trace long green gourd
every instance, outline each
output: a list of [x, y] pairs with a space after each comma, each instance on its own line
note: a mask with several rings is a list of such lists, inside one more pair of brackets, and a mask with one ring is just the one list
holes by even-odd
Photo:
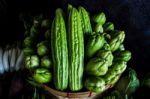
[[92, 28], [90, 20], [90, 18], [89, 14], [84, 7], [81, 6], [77, 9], [79, 9], [79, 12], [81, 16], [81, 19], [83, 31], [84, 34], [92, 34]]
[[72, 8], [69, 12], [68, 27], [68, 36], [69, 40], [68, 38], [69, 52], [69, 86], [71, 91], [78, 91], [82, 89], [83, 85], [82, 79], [83, 77], [84, 60], [84, 46], [83, 33], [82, 28], [81, 17], [77, 9], [76, 8]]
[[56, 89], [61, 90], [65, 90], [67, 88], [68, 84], [68, 53], [67, 42], [66, 31], [65, 22], [63, 16], [63, 11], [59, 8], [58, 8], [55, 13], [55, 17], [52, 24], [51, 33], [51, 45], [52, 51], [53, 67], [54, 71], [53, 76], [54, 74], [53, 78], [54, 76], [54, 82]]

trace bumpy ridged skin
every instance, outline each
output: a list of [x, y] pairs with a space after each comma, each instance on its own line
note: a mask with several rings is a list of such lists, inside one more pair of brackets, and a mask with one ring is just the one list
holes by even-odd
[[105, 32], [112, 31], [114, 30], [114, 24], [112, 22], [108, 22], [104, 24], [103, 27]]
[[111, 38], [109, 42], [110, 48], [112, 52], [116, 51], [120, 46], [123, 42], [125, 38], [125, 32], [123, 31], [114, 31], [116, 32], [111, 34]]
[[119, 62], [114, 62], [112, 66], [111, 71], [117, 73], [115, 74], [120, 74], [124, 72], [127, 67], [127, 62], [121, 61], [117, 61]]
[[93, 16], [92, 19], [93, 22], [98, 23], [102, 25], [106, 22], [106, 17], [104, 12], [102, 12], [98, 14]]
[[69, 86], [71, 91], [79, 91], [82, 87], [83, 86], [82, 79], [83, 75], [84, 61], [84, 46], [83, 33], [81, 23], [81, 19], [79, 13], [76, 8], [72, 8], [69, 14], [68, 27], [68, 36], [69, 40], [68, 38], [69, 48]]
[[109, 50], [99, 50], [97, 54], [98, 57], [105, 59], [108, 66], [111, 66], [113, 61], [113, 55], [111, 51]]
[[92, 58], [88, 61], [88, 62], [85, 68], [86, 73], [89, 75], [98, 76], [105, 75], [107, 73], [108, 69], [108, 63], [106, 63], [106, 60], [102, 58], [96, 57]]
[[131, 59], [132, 55], [130, 51], [126, 50], [122, 50], [124, 51], [116, 51], [118, 52], [114, 53], [115, 61], [123, 61], [127, 62]]
[[82, 23], [83, 33], [87, 34], [85, 33], [90, 34], [92, 33], [92, 28], [90, 20], [90, 17], [88, 13], [85, 8], [84, 8], [80, 6], [79, 8], [79, 12], [81, 16], [81, 21]]
[[104, 31], [102, 26], [101, 23], [97, 23], [94, 30], [96, 32], [103, 33], [103, 31]]
[[55, 19], [53, 20], [51, 32], [51, 42], [52, 54], [53, 62], [54, 74], [53, 78], [54, 76], [54, 82], [56, 89], [61, 90], [65, 90], [67, 88], [68, 84], [68, 54], [67, 41], [66, 32], [65, 21], [64, 21], [62, 12], [63, 12], [59, 7], [56, 11], [55, 15]]
[[105, 39], [103, 35], [99, 34], [94, 34], [96, 35], [92, 35], [89, 39], [86, 46], [86, 57], [89, 58], [93, 57], [95, 55], [93, 54], [97, 54], [95, 53], [102, 48], [105, 42]]

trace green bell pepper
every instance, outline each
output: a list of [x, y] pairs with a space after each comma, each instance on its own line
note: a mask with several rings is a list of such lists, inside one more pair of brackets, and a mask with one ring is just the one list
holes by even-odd
[[47, 69], [43, 68], [39, 68], [37, 69], [36, 69], [34, 74], [33, 75], [34, 80], [39, 83], [47, 83], [51, 81], [52, 77], [51, 71], [50, 73]]

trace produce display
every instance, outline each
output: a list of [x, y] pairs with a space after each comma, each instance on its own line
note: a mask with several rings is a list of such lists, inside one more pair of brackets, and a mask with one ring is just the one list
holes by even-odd
[[[32, 75], [32, 79], [38, 83], [47, 83], [51, 81], [52, 79], [52, 62], [50, 46], [50, 33], [49, 35], [50, 27], [50, 20], [48, 19], [43, 19], [45, 18], [41, 15], [37, 16], [28, 18], [30, 19], [25, 19], [24, 21], [24, 25], [25, 29], [24, 38], [22, 46], [23, 46], [24, 58], [24, 65], [26, 69], [30, 70]], [[40, 32], [44, 32], [43, 34]]]
[[[58, 8], [56, 10], [53, 19], [47, 18], [41, 15], [31, 17], [27, 20], [24, 21], [25, 32], [23, 44], [24, 53], [25, 57], [24, 60], [25, 66], [29, 71], [34, 72], [32, 78], [37, 82], [42, 84], [46, 84], [51, 83], [48, 87], [53, 87], [57, 90], [67, 92], [74, 92], [89, 91], [99, 93], [101, 93], [105, 91], [107, 85], [114, 86], [119, 79], [123, 72], [126, 70], [128, 61], [130, 60], [132, 55], [130, 51], [125, 49], [124, 43], [125, 37], [125, 32], [114, 27], [114, 24], [108, 20], [104, 12], [102, 12], [92, 15], [84, 7], [80, 6], [78, 8], [73, 6], [69, 4], [66, 12], [64, 9]], [[54, 86], [50, 85], [54, 84]]]

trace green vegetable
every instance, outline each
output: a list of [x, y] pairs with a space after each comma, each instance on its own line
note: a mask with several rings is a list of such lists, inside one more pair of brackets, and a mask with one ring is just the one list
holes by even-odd
[[25, 59], [25, 67], [29, 69], [34, 68], [39, 66], [39, 59], [37, 55], [32, 55], [30, 56], [26, 56]]
[[125, 75], [124, 73], [124, 77], [123, 75], [118, 82], [116, 84], [115, 89], [119, 91], [128, 95], [129, 96], [137, 90], [137, 89], [140, 85], [139, 79], [137, 77], [136, 71], [134, 69], [130, 68], [129, 67]]
[[114, 24], [112, 22], [108, 22], [104, 24], [103, 27], [105, 32], [112, 31], [114, 30]]
[[47, 69], [41, 68], [37, 68], [39, 69], [36, 69], [34, 74], [33, 75], [34, 80], [39, 83], [47, 83], [51, 81], [52, 77], [51, 71], [50, 73]]
[[42, 67], [51, 68], [52, 63], [48, 56], [44, 56], [41, 60], [41, 65]]
[[107, 33], [104, 32], [103, 34], [105, 38], [106, 42], [107, 44], [108, 42], [111, 38], [111, 35]]
[[92, 21], [96, 23], [100, 23], [102, 26], [106, 21], [106, 17], [104, 13], [102, 12], [92, 17]]
[[38, 28], [33, 25], [30, 30], [30, 36], [35, 39], [36, 38], [38, 37], [39, 33], [39, 28]]
[[57, 90], [65, 90], [67, 88], [68, 84], [68, 49], [67, 44], [66, 29], [65, 22], [63, 16], [62, 9], [58, 8], [55, 13], [55, 17], [52, 24], [51, 31], [51, 49], [53, 54], [52, 55], [52, 60], [54, 72], [54, 83]]
[[25, 38], [24, 41], [24, 46], [27, 47], [32, 47], [33, 45], [33, 38], [29, 36]]
[[95, 30], [95, 32], [103, 33], [103, 28], [101, 23], [97, 23], [94, 30]]
[[96, 52], [102, 48], [105, 42], [105, 39], [103, 35], [101, 34], [94, 34], [96, 35], [92, 35], [89, 39], [85, 50], [86, 50], [86, 54], [87, 58], [89, 58], [93, 57]]
[[125, 32], [124, 31], [120, 31], [116, 30], [111, 33], [110, 34], [112, 39], [116, 39], [116, 38], [122, 43], [124, 41], [125, 37]]
[[92, 33], [92, 28], [90, 20], [90, 18], [89, 14], [84, 7], [80, 6], [79, 8], [79, 12], [81, 16], [82, 27], [83, 29], [83, 33], [87, 33], [88, 34]]
[[31, 55], [35, 54], [34, 53], [34, 50], [32, 48], [28, 47], [27, 47], [23, 49], [24, 53], [26, 56]]
[[85, 88], [93, 92], [100, 93], [102, 93], [105, 89], [105, 82], [103, 78], [97, 77], [88, 77], [85, 81]]
[[117, 75], [111, 78], [106, 78], [105, 82], [107, 83], [105, 84], [112, 85], [113, 85], [119, 80], [120, 76], [121, 75]]
[[69, 13], [73, 7], [71, 4], [68, 4], [68, 9], [67, 7], [68, 13]]
[[123, 42], [125, 38], [125, 34], [124, 31], [118, 31], [116, 32], [111, 34], [111, 39], [109, 40], [109, 44], [112, 52], [116, 51], [120, 46], [122, 42]]
[[42, 21], [41, 26], [43, 28], [47, 28], [47, 30], [50, 26], [50, 20], [48, 19], [46, 19]]
[[118, 62], [114, 62], [111, 67], [113, 68], [111, 68], [113, 73], [114, 71], [116, 74], [120, 74], [124, 72], [127, 67], [127, 63], [123, 61], [116, 61]]
[[122, 43], [118, 49], [118, 51], [122, 51], [126, 49], [125, 48], [123, 44]]
[[87, 74], [96, 76], [105, 75], [108, 70], [108, 63], [106, 63], [106, 60], [98, 57], [97, 57], [90, 59], [85, 68], [85, 70]]
[[114, 63], [113, 64], [108, 70], [107, 73], [103, 76], [105, 80], [106, 84], [112, 84], [112, 85], [116, 83], [118, 80], [120, 76], [125, 70], [127, 66], [126, 67], [126, 62], [120, 61], [118, 61]]
[[38, 55], [43, 56], [47, 54], [48, 53], [48, 49], [47, 46], [43, 45], [39, 46], [38, 45], [37, 51]]
[[102, 50], [110, 50], [110, 47], [108, 43], [106, 42], [105, 42], [102, 48]]
[[128, 62], [131, 58], [131, 52], [127, 50], [122, 50], [124, 51], [117, 51], [114, 55], [115, 62], [116, 61], [123, 61]]
[[38, 55], [43, 56], [47, 54], [48, 52], [48, 47], [45, 41], [43, 43], [43, 41], [37, 44], [37, 51]]
[[71, 91], [78, 91], [82, 89], [83, 85], [82, 81], [83, 77], [84, 61], [84, 44], [82, 27], [80, 14], [79, 13], [77, 9], [76, 8], [72, 8], [69, 14], [68, 27], [69, 31], [68, 29], [68, 36], [69, 40], [68, 38], [69, 52], [69, 86]]
[[117, 75], [117, 73], [113, 71], [112, 72], [112, 67], [110, 67], [107, 72], [104, 76], [104, 78], [111, 79]]
[[113, 52], [118, 49], [121, 43], [116, 39], [112, 39], [114, 40], [111, 40], [110, 44], [109, 42], [111, 49], [112, 53]]
[[97, 57], [98, 57], [102, 58], [106, 60], [106, 65], [107, 63], [109, 67], [110, 66], [112, 65], [113, 57], [113, 56], [110, 50], [99, 50], [97, 54], [96, 53]]
[[113, 69], [109, 68], [107, 72], [103, 77], [106, 83], [106, 84], [110, 85], [111, 84], [112, 85], [119, 79], [119, 75], [115, 74], [117, 73], [111, 70]]

